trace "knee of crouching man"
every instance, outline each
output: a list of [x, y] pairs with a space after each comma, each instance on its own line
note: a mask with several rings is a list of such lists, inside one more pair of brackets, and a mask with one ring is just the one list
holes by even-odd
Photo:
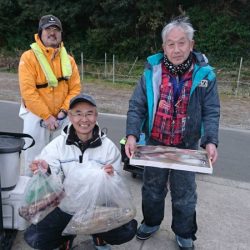
[[31, 247], [35, 249], [39, 249], [40, 248], [39, 245], [39, 240], [38, 235], [34, 232], [32, 232], [28, 229], [27, 229], [24, 234], [24, 239], [27, 244]]

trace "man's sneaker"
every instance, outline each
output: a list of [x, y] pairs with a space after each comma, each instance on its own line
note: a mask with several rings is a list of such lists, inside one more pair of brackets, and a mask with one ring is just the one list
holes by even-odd
[[73, 241], [75, 239], [71, 239], [66, 241], [57, 249], [60, 250], [68, 250], [72, 249]]
[[101, 238], [96, 236], [92, 236], [94, 244], [95, 249], [98, 250], [111, 250], [111, 249], [110, 245], [106, 244], [106, 242]]
[[98, 250], [111, 250], [111, 249], [110, 245], [106, 244], [105, 245], [99, 246], [95, 245], [95, 249]]
[[136, 234], [136, 238], [140, 240], [145, 240], [149, 238], [157, 231], [158, 231], [160, 226], [159, 225], [151, 227], [152, 226], [148, 226], [144, 223], [142, 223], [138, 229]]
[[181, 250], [194, 250], [194, 246], [193, 241], [191, 238], [186, 239], [181, 237], [177, 235], [176, 236], [176, 241], [180, 249]]

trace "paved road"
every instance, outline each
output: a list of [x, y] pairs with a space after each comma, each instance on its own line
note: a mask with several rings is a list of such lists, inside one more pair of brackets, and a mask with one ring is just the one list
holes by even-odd
[[[233, 180], [246, 182], [250, 182], [250, 152], [249, 154], [250, 131], [226, 129], [221, 128], [220, 131], [219, 159], [214, 167], [214, 175], [219, 177]], [[0, 101], [0, 131], [18, 132], [22, 132], [22, 120], [18, 116], [19, 105], [17, 103]], [[120, 138], [124, 135], [125, 127], [125, 117], [121, 116], [104, 114], [99, 114], [99, 123], [102, 128], [108, 128], [108, 135], [116, 144], [119, 148], [119, 142]]]

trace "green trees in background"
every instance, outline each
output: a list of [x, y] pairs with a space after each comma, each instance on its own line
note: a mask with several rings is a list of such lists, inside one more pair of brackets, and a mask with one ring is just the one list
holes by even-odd
[[161, 31], [164, 24], [169, 21], [171, 17], [177, 16], [184, 12], [190, 17], [196, 31], [195, 36], [197, 48], [208, 55], [210, 60], [235, 60], [241, 56], [249, 57], [250, 26], [249, 22], [250, 18], [250, 3], [246, 0], [209, 0], [205, 1], [197, 0], [184, 0], [180, 1], [168, 0], [163, 1], [157, 0], [153, 1], [145, 0], [76, 0], [72, 1], [66, 0], [42, 0], [0, 0], [0, 47], [1, 53], [14, 53], [25, 50], [29, 48], [29, 44], [33, 42], [33, 36], [37, 31], [39, 19], [43, 15], [51, 13], [59, 17], [63, 24], [63, 36], [67, 49], [79, 60], [80, 52], [83, 52], [85, 57], [92, 58], [103, 58], [104, 52], [117, 55], [122, 59], [132, 60], [138, 56], [143, 61], [149, 54], [161, 51]]

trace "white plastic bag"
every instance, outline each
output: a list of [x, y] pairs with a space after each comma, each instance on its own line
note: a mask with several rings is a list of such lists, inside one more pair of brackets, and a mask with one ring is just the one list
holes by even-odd
[[52, 210], [56, 208], [65, 195], [61, 181], [57, 177], [53, 175], [49, 175], [41, 170], [38, 170], [38, 172], [32, 176], [27, 185], [25, 191], [24, 196], [24, 200], [22, 205], [19, 209], [19, 215], [31, 223], [36, 224], [49, 214]]
[[83, 198], [89, 195], [89, 192], [93, 192], [93, 189], [98, 187], [97, 185], [93, 186], [93, 183], [95, 183], [95, 179], [97, 174], [103, 173], [102, 166], [103, 168], [103, 164], [100, 164], [94, 161], [90, 161], [87, 165], [82, 166], [82, 164], [77, 165], [66, 174], [65, 178], [63, 183], [66, 196], [61, 203], [60, 207], [63, 211], [73, 215], [79, 210], [81, 206], [81, 202]]
[[131, 195], [121, 177], [116, 173], [112, 176], [107, 174], [102, 168], [98, 167], [95, 168], [91, 167], [83, 170], [84, 174], [82, 174], [75, 172], [76, 178], [81, 178], [81, 188], [78, 187], [75, 194], [70, 194], [71, 197], [74, 197], [76, 206], [75, 205], [76, 212], [67, 226], [64, 230], [62, 234], [93, 234], [108, 231], [123, 225], [135, 218], [136, 210], [133, 204]]

